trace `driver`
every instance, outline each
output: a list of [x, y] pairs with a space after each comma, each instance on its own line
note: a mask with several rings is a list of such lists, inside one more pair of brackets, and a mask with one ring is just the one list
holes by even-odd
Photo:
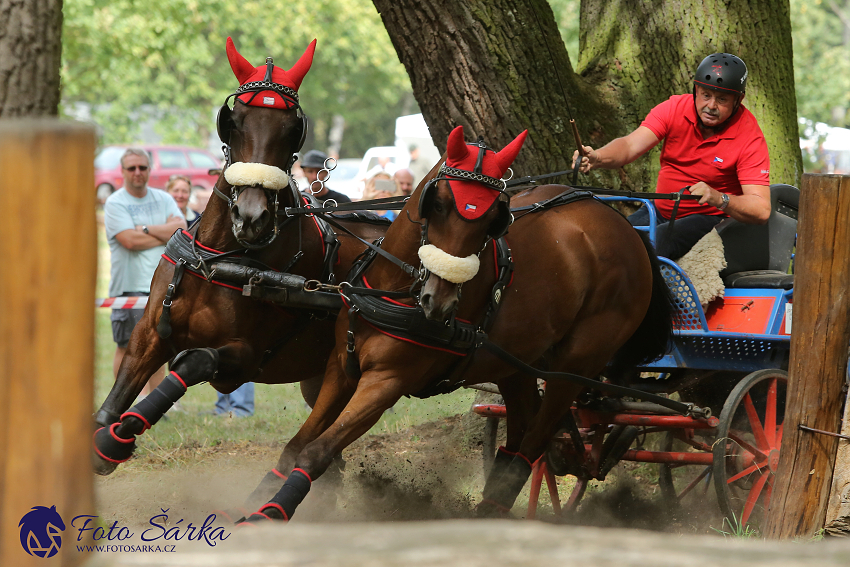
[[[766, 141], [754, 115], [742, 105], [748, 75], [746, 65], [736, 55], [716, 53], [705, 58], [697, 68], [692, 94], [676, 95], [656, 106], [637, 129], [597, 150], [583, 145], [585, 156], [581, 158], [581, 171], [586, 173], [596, 168], [617, 169], [637, 159], [661, 141], [665, 140], [661, 153], [657, 193], [674, 193], [689, 185], [691, 194], [700, 196], [700, 200], [684, 200], [680, 203], [671, 240], [667, 234], [674, 201], [658, 199], [649, 207], [643, 206], [628, 218], [633, 226], [649, 225], [649, 215], [655, 215], [658, 225], [656, 244], [659, 255], [674, 259], [680, 258], [719, 222], [729, 216], [743, 223], [765, 224], [770, 216], [769, 159]], [[579, 154], [575, 151], [573, 165]]]

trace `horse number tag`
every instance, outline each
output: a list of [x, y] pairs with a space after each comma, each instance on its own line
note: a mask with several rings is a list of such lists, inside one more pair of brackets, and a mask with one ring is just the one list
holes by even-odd
[[272, 97], [263, 97], [263, 104], [273, 106], [275, 103], [275, 99]]

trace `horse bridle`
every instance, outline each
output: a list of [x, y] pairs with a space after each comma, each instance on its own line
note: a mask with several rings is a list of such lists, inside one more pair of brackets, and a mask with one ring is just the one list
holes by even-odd
[[[298, 143], [284, 170], [289, 176], [289, 188], [293, 197], [293, 204], [297, 206], [300, 202], [300, 193], [291, 173], [292, 166], [298, 158], [297, 153], [302, 148], [306, 138], [308, 127], [307, 118], [300, 105], [298, 92], [289, 87], [273, 82], [272, 73], [274, 66], [272, 57], [267, 57], [266, 62], [267, 68], [264, 80], [245, 83], [227, 97], [218, 112], [216, 120], [217, 133], [223, 144], [222, 148], [225, 158], [224, 171], [232, 164], [231, 136], [235, 125], [232, 118], [232, 110], [228, 103], [232, 97], [235, 105], [239, 96], [248, 93], [254, 93], [246, 104], [250, 104], [260, 92], [271, 90], [278, 94], [286, 102], [289, 109], [295, 108], [299, 119], [297, 129]], [[248, 249], [259, 249], [269, 245], [274, 241], [285, 224], [290, 221], [291, 217], [279, 224], [279, 219], [284, 216], [282, 211], [279, 212], [279, 200], [278, 191], [263, 188], [268, 202], [272, 203], [272, 212], [274, 220], [274, 231], [258, 243], [250, 243], [238, 238], [235, 225], [231, 228], [238, 243]], [[213, 191], [228, 204], [229, 212], [233, 213], [239, 196], [246, 186], [238, 187], [232, 186], [229, 196], [220, 190], [217, 182], [213, 187]]]

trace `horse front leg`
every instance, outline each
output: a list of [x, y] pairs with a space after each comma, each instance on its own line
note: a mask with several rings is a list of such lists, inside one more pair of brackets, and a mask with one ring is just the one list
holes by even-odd
[[166, 344], [158, 337], [152, 317], [146, 315], [137, 325], [133, 332], [122, 361], [115, 381], [108, 395], [95, 415], [95, 423], [101, 427], [107, 427], [119, 420], [121, 415], [127, 410], [142, 390], [152, 374], [162, 367], [170, 358], [170, 353]]
[[[315, 440], [331, 426], [351, 399], [355, 391], [355, 383], [348, 379], [337, 362], [337, 357], [331, 356], [328, 362], [325, 375], [311, 413], [294, 437], [286, 444], [275, 468], [268, 472], [257, 487], [248, 498], [245, 505], [249, 510], [269, 501], [288, 478], [286, 473], [294, 468], [296, 460], [307, 444]], [[341, 461], [341, 456], [337, 455], [340, 470], [344, 465]]]
[[[377, 372], [371, 371], [363, 374], [354, 394], [333, 423], [316, 439], [305, 446], [298, 456], [284, 484], [273, 497], [245, 522], [252, 523], [268, 519], [289, 520], [310, 489], [313, 482], [323, 474], [342, 450], [364, 434], [378, 421], [384, 412], [395, 404], [405, 392], [402, 383], [392, 371]], [[320, 393], [319, 404], [324, 395]], [[337, 367], [337, 372], [343, 372]]]
[[253, 348], [242, 342], [234, 342], [217, 349], [207, 348], [186, 350], [178, 354], [172, 363], [168, 376], [146, 397], [119, 417], [120, 421], [116, 421], [97, 430], [94, 434], [92, 463], [96, 474], [107, 475], [114, 471], [117, 465], [129, 459], [135, 450], [135, 437], [152, 427], [185, 393], [189, 387], [205, 381], [212, 381], [220, 371], [226, 379], [240, 379], [253, 354]]
[[96, 430], [93, 440], [93, 466], [96, 473], [103, 475], [111, 473], [119, 464], [129, 459], [135, 450], [135, 437], [152, 427], [185, 393], [190, 386], [203, 382], [215, 373], [219, 363], [219, 353], [214, 349], [193, 349], [180, 353], [173, 362], [168, 376], [147, 396], [121, 416], [119, 421]]

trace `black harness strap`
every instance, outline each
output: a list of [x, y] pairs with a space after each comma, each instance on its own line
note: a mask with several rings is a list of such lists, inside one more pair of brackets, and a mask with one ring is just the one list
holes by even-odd
[[[173, 277], [171, 283], [168, 285], [165, 297], [162, 303], [163, 307], [160, 319], [156, 328], [158, 335], [163, 339], [169, 339], [172, 333], [170, 311], [173, 297], [179, 284], [182, 279], [186, 265], [185, 259], [179, 258], [175, 265]], [[175, 350], [172, 344], [172, 350]]]
[[418, 269], [387, 252], [375, 245], [360, 237], [339, 223], [331, 216], [311, 209], [311, 213], [323, 219], [334, 227], [343, 231], [356, 239], [362, 243], [368, 248], [398, 266], [403, 272], [412, 277], [418, 277]]

